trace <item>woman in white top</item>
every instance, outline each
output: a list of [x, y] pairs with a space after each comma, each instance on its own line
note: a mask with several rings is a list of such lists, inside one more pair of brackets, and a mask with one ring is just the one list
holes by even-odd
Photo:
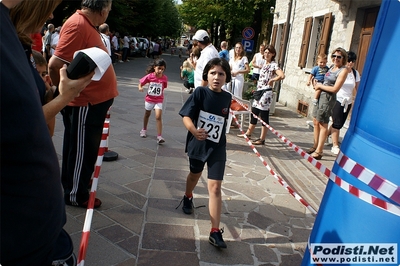
[[254, 83], [256, 85], [260, 75], [260, 71], [265, 62], [264, 55], [265, 45], [263, 44], [261, 44], [259, 50], [259, 52], [255, 54], [251, 62], [251, 63], [253, 67], [253, 72], [252, 79]]
[[[270, 106], [273, 100], [273, 94], [272, 89], [275, 83], [285, 78], [284, 72], [280, 69], [279, 65], [275, 62], [276, 50], [273, 45], [267, 45], [264, 51], [264, 55], [265, 61], [263, 66], [261, 67], [259, 79], [257, 83], [257, 91], [261, 92], [261, 95], [259, 99], [254, 98], [251, 111], [254, 115], [258, 116], [263, 121], [267, 124], [269, 124], [269, 112]], [[250, 125], [245, 134], [240, 134], [236, 136], [243, 137], [247, 136], [250, 140], [251, 135], [255, 128], [257, 124], [258, 119], [256, 117], [252, 116], [250, 121]], [[264, 145], [267, 132], [267, 127], [263, 124], [262, 125], [260, 137], [253, 141], [253, 145]]]
[[357, 57], [354, 52], [348, 51], [348, 60], [346, 68], [347, 76], [342, 86], [336, 95], [336, 103], [332, 111], [332, 116], [333, 124], [331, 125], [329, 133], [331, 134], [333, 147], [332, 146], [331, 152], [336, 155], [339, 153], [339, 136], [340, 130], [343, 126], [346, 120], [351, 109], [352, 104], [353, 100], [353, 90], [357, 91], [360, 80], [360, 76], [357, 70], [353, 69], [355, 61]]
[[244, 49], [242, 44], [240, 43], [236, 43], [234, 50], [234, 56], [229, 62], [231, 69], [232, 80], [231, 83], [231, 90], [234, 96], [240, 99], [242, 98], [243, 89], [244, 83], [244, 75], [250, 72], [249, 63], [247, 58], [245, 55]]

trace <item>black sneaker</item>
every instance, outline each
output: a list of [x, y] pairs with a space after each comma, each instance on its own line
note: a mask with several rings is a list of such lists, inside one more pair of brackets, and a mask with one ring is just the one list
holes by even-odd
[[183, 205], [182, 209], [185, 214], [192, 214], [193, 212], [194, 207], [193, 204], [193, 197], [189, 199], [185, 194], [182, 200], [183, 200]]
[[221, 231], [210, 233], [209, 239], [209, 243], [216, 247], [221, 248], [227, 248], [227, 246], [222, 237], [222, 233], [225, 231], [222, 229], [219, 230]]

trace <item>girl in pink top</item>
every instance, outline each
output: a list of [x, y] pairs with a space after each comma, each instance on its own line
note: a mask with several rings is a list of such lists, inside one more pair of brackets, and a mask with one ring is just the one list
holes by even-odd
[[147, 127], [149, 119], [152, 109], [156, 110], [155, 111], [155, 115], [157, 128], [157, 143], [160, 144], [164, 143], [165, 141], [162, 136], [162, 105], [164, 98], [164, 90], [167, 86], [168, 78], [163, 73], [166, 68], [166, 62], [162, 59], [157, 59], [150, 65], [146, 71], [148, 74], [139, 80], [139, 91], [143, 92], [144, 88], [143, 87], [144, 85], [149, 84], [145, 98], [145, 111], [142, 130], [140, 132], [140, 137], [147, 138]]

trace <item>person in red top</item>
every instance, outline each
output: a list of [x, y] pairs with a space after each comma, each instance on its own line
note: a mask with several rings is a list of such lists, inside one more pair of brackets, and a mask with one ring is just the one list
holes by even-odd
[[32, 45], [32, 49], [41, 53], [42, 53], [42, 44], [43, 46], [42, 40], [42, 36], [40, 32], [36, 32], [38, 33], [31, 34], [32, 41], [33, 41]]
[[164, 98], [164, 90], [167, 86], [168, 80], [167, 76], [163, 74], [166, 68], [166, 62], [162, 59], [156, 59], [148, 68], [146, 71], [148, 74], [140, 79], [138, 87], [140, 92], [144, 91], [143, 85], [149, 84], [145, 98], [145, 113], [143, 123], [143, 128], [140, 132], [140, 136], [144, 138], [147, 137], [147, 127], [149, 119], [152, 109], [154, 109], [155, 113], [157, 129], [157, 143], [160, 144], [164, 143], [165, 141], [162, 136], [162, 105]]
[[[87, 208], [89, 196], [88, 188], [97, 157], [105, 117], [114, 99], [118, 95], [116, 77], [113, 66], [110, 66], [99, 81], [93, 81], [72, 101], [61, 111], [65, 129], [63, 143], [62, 170], [61, 174], [65, 204]], [[58, 44], [49, 64], [49, 72], [54, 85], [58, 85], [60, 79], [58, 73], [63, 64], [71, 62], [75, 51], [87, 48], [96, 47], [100, 48], [107, 52], [106, 48], [96, 27], [105, 22], [111, 9], [112, 0], [82, 0], [82, 9], [75, 12], [64, 24], [61, 30]], [[100, 207], [102, 202], [96, 198], [94, 208]]]

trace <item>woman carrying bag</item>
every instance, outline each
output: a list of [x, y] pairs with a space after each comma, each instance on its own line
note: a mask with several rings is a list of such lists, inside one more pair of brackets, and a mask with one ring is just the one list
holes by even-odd
[[[257, 84], [257, 90], [255, 93], [257, 96], [257, 91], [262, 91], [262, 95], [258, 100], [254, 99], [252, 106], [252, 113], [257, 116], [261, 118], [265, 123], [269, 124], [269, 112], [270, 106], [273, 100], [273, 95], [272, 88], [275, 82], [282, 80], [286, 77], [283, 72], [275, 61], [276, 51], [272, 45], [267, 45], [264, 51], [265, 62], [260, 71], [260, 75]], [[249, 127], [245, 134], [239, 134], [238, 137], [244, 137], [244, 135], [251, 139], [251, 135], [256, 126], [257, 122], [257, 118], [252, 116]], [[262, 125], [261, 133], [260, 137], [253, 142], [253, 145], [264, 145], [267, 132], [266, 126]]]

